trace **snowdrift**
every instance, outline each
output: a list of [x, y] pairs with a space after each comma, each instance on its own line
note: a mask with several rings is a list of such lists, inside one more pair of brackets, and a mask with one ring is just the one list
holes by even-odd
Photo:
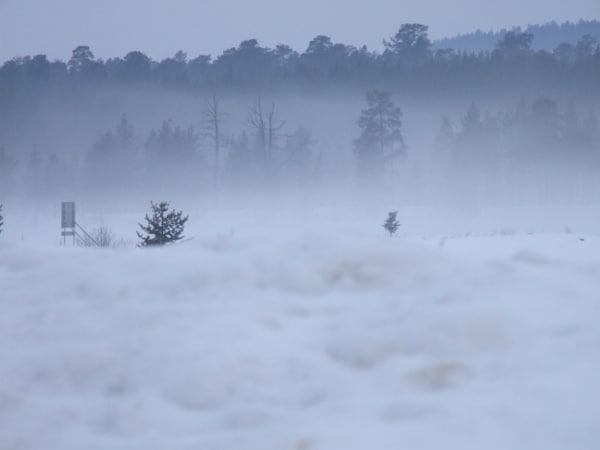
[[241, 233], [204, 237], [170, 248], [110, 250], [63, 248], [4, 242], [0, 249], [0, 449], [92, 449], [254, 449], [258, 450], [355, 449], [597, 449], [600, 441], [600, 391], [596, 382], [600, 366], [600, 238], [591, 235], [551, 234], [434, 238], [394, 237], [347, 230], [343, 232], [267, 233], [246, 238]]

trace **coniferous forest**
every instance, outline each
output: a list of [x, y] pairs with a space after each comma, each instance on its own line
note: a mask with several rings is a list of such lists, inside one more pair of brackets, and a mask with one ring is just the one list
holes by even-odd
[[[431, 42], [426, 24], [403, 24], [383, 39], [384, 51], [378, 52], [339, 43], [324, 35], [315, 36], [301, 53], [284, 44], [268, 49], [252, 38], [217, 55], [188, 55], [180, 50], [172, 57], [156, 62], [139, 50], [103, 61], [87, 45], [76, 46], [69, 61], [49, 61], [45, 55], [23, 56], [3, 63], [0, 69], [0, 202], [26, 201], [43, 206], [64, 197], [76, 197], [121, 208], [130, 200], [181, 193], [205, 199], [223, 195], [234, 201], [256, 192], [281, 196], [329, 192], [333, 198], [394, 195], [407, 203], [432, 204], [455, 202], [502, 204], [509, 201], [534, 203], [594, 201], [600, 192], [597, 173], [600, 166], [600, 47], [597, 34], [577, 34], [577, 30], [599, 30], [597, 21], [563, 25], [570, 38], [552, 48], [540, 48], [531, 29], [515, 29], [493, 37], [496, 43], [488, 50], [466, 50], [442, 46], [456, 41]], [[549, 33], [560, 37], [561, 25], [538, 29], [549, 43]]]

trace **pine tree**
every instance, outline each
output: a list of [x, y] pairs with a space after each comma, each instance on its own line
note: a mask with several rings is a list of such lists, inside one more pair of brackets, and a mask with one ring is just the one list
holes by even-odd
[[397, 158], [405, 155], [406, 147], [401, 132], [402, 123], [401, 119], [402, 115], [400, 108], [396, 107], [393, 101], [391, 92], [383, 91], [371, 91], [366, 94], [368, 109], [363, 109], [357, 123], [361, 131], [360, 136], [353, 141], [355, 154], [358, 158], [359, 166], [359, 174], [364, 178], [370, 181], [380, 181], [384, 178], [385, 168], [390, 165]]
[[388, 216], [383, 226], [389, 233], [391, 237], [395, 232], [396, 232], [400, 225], [400, 224], [397, 220], [397, 211], [392, 211], [388, 213]]
[[385, 40], [383, 42], [388, 52], [401, 59], [404, 66], [411, 68], [426, 61], [430, 57], [431, 51], [431, 42], [428, 37], [428, 26], [420, 24], [411, 24], [407, 23], [402, 25], [394, 37], [391, 38], [389, 42]]
[[169, 207], [169, 202], [160, 202], [158, 205], [151, 202], [152, 218], [146, 214], [145, 218], [147, 225], [138, 224], [144, 233], [137, 232], [138, 237], [143, 240], [139, 246], [147, 246], [162, 245], [175, 242], [183, 238], [184, 225], [188, 219], [188, 216], [183, 217], [183, 213], [174, 210], [168, 211]]

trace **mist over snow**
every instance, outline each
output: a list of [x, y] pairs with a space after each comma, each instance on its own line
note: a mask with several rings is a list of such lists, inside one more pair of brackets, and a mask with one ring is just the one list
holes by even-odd
[[[0, 388], [0, 447], [9, 449], [88, 448], [208, 448], [287, 449], [310, 448], [495, 448], [594, 449], [600, 437], [596, 424], [600, 406], [597, 384], [599, 235], [532, 228], [526, 234], [510, 228], [465, 236], [456, 226], [454, 235], [419, 235], [419, 231], [441, 229], [439, 212], [402, 209], [407, 229], [392, 239], [383, 233], [378, 219], [332, 210], [290, 214], [196, 213], [188, 229], [195, 239], [169, 248], [105, 250], [57, 247], [50, 235], [45, 243], [2, 242], [0, 265], [1, 304], [0, 339], [2, 384]], [[137, 217], [111, 217], [112, 223], [134, 226]], [[493, 218], [481, 216], [470, 225], [483, 231]], [[51, 227], [52, 221], [39, 219], [41, 225]], [[546, 211], [545, 221], [557, 211]]]
[[[250, 37], [213, 55], [178, 52], [159, 61], [138, 50], [102, 58], [85, 41], [73, 48], [70, 59], [55, 61], [43, 54], [24, 55], [2, 63], [0, 77], [0, 450], [122, 449], [307, 450], [330, 449], [560, 449], [597, 450], [600, 437], [599, 343], [600, 295], [600, 44], [590, 31], [597, 22], [590, 21], [507, 30], [482, 52], [434, 46], [425, 23], [404, 23], [387, 32], [380, 50], [317, 33], [301, 51], [286, 43], [271, 45]], [[70, 219], [61, 202], [75, 202], [76, 237], [60, 227]], [[537, 46], [530, 30], [543, 30], [552, 47]]]

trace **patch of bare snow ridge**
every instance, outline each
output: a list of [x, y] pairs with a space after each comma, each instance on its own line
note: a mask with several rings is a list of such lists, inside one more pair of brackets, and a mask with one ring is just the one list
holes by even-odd
[[597, 449], [600, 441], [600, 393], [596, 380], [600, 367], [600, 239], [590, 236], [583, 242], [570, 235], [456, 237], [439, 246], [439, 239], [395, 238], [350, 232], [336, 235], [314, 232], [262, 240], [237, 236], [201, 239], [167, 249], [108, 251], [1, 244], [0, 273], [0, 448], [9, 450], [88, 449], [345, 449]]

